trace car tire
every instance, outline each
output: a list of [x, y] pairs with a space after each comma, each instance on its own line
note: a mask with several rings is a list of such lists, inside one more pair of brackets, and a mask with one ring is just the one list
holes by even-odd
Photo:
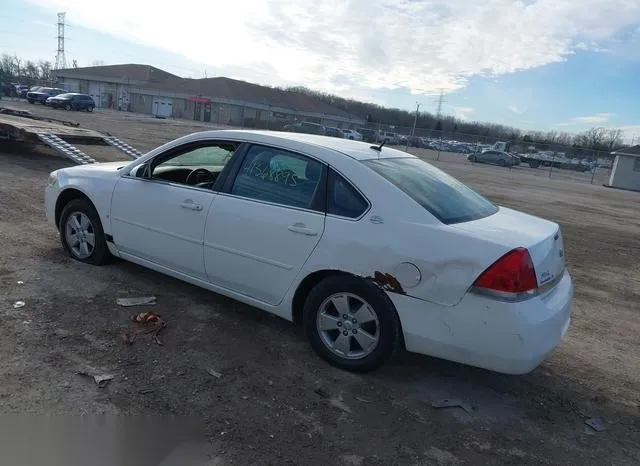
[[[97, 265], [102, 265], [110, 262], [113, 257], [109, 251], [100, 218], [94, 206], [86, 199], [74, 199], [64, 206], [60, 218], [59, 228], [62, 245], [65, 250], [72, 258], [81, 262]], [[72, 236], [80, 233], [81, 239], [76, 241]], [[93, 244], [90, 243], [93, 238]]]
[[471, 156], [470, 158], [469, 156], [469, 161], [473, 163], [477, 162], [476, 161], [476, 157], [475, 156]]
[[500, 159], [499, 161], [498, 159], [498, 165], [502, 167], [505, 167], [506, 165], [506, 163], [504, 159]]
[[[401, 324], [392, 302], [386, 294], [376, 286], [362, 279], [348, 275], [338, 275], [325, 278], [313, 288], [306, 299], [303, 312], [303, 325], [310, 344], [319, 356], [334, 366], [351, 372], [362, 373], [372, 371], [380, 367], [394, 355], [402, 345]], [[347, 354], [340, 350], [340, 345], [347, 350]]]
[[65, 103], [64, 109], [68, 111], [71, 111], [72, 110], [72, 106], [71, 105], [67, 103], [66, 105]]
[[86, 110], [88, 111], [86, 112], [93, 112], [94, 106], [92, 105], [88, 105], [90, 106], [87, 106]]
[[34, 104], [34, 100], [32, 99], [28, 99], [28, 103], [30, 104]]

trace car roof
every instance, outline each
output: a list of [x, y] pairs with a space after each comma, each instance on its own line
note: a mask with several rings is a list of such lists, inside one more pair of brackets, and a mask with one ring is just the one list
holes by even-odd
[[379, 151], [370, 148], [378, 146], [369, 143], [340, 138], [302, 133], [297, 133], [261, 130], [215, 130], [192, 134], [201, 138], [211, 137], [216, 138], [225, 138], [245, 140], [249, 142], [285, 146], [287, 142], [298, 143], [309, 145], [310, 149], [325, 148], [338, 152], [358, 161], [383, 158], [391, 158], [406, 157], [415, 158], [415, 156], [405, 152], [385, 146]]

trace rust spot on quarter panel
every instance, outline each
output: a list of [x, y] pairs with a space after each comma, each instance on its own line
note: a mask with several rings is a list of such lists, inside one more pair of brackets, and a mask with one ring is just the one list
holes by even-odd
[[373, 277], [370, 276], [366, 279], [373, 281], [374, 284], [386, 291], [402, 294], [406, 294], [400, 282], [391, 274], [387, 273], [383, 273], [379, 271], [375, 271]]

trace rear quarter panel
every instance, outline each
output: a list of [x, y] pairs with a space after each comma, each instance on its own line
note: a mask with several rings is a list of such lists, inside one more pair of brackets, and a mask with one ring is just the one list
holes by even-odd
[[[405, 294], [445, 306], [454, 306], [461, 300], [477, 276], [509, 249], [481, 238], [474, 238], [449, 226], [442, 224], [427, 211], [405, 194], [361, 163], [345, 157], [337, 162], [334, 168], [358, 187], [371, 204], [370, 210], [359, 220], [346, 219], [330, 215], [326, 217], [325, 229], [322, 239], [305, 265], [300, 280], [310, 273], [320, 270], [339, 270], [376, 281], [376, 274], [390, 280], [397, 279], [401, 285], [394, 290], [386, 286], [387, 291]], [[401, 264], [414, 264], [420, 270], [420, 281], [414, 287], [406, 275], [411, 268]]]

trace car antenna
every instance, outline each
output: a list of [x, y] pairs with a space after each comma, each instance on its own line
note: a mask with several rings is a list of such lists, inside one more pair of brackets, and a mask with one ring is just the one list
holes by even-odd
[[379, 152], [381, 152], [382, 149], [386, 142], [386, 139], [382, 141], [382, 142], [379, 146], [375, 146], [375, 145], [370, 146], [370, 148]]

